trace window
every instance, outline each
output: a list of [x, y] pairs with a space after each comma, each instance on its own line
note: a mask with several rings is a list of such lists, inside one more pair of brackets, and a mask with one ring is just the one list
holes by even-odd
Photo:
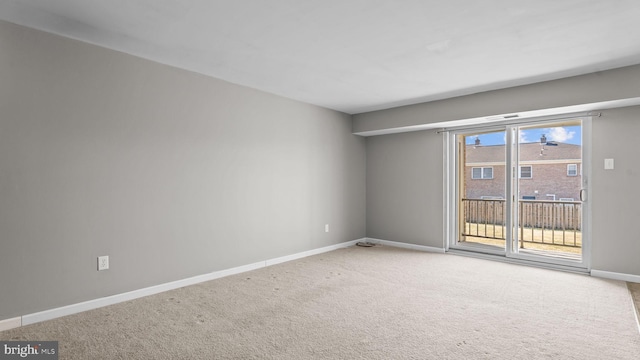
[[493, 168], [491, 167], [473, 167], [472, 170], [472, 179], [493, 179]]
[[519, 177], [523, 179], [531, 179], [532, 177], [532, 166], [520, 166], [520, 170]]
[[578, 168], [577, 164], [567, 164], [567, 176], [577, 176], [578, 174]]

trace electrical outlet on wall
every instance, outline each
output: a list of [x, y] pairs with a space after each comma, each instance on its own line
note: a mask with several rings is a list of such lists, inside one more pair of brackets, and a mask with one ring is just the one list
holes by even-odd
[[327, 232], [328, 234], [329, 230], [329, 224], [325, 224], [325, 232]]
[[98, 266], [97, 270], [100, 271], [109, 269], [109, 256], [100, 256], [96, 259], [98, 259]]

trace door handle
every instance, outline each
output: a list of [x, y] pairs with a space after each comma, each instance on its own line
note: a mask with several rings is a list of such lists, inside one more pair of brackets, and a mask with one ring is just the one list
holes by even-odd
[[580, 198], [580, 201], [583, 202], [585, 201], [584, 193], [585, 195], [585, 189], [581, 189], [579, 194]]

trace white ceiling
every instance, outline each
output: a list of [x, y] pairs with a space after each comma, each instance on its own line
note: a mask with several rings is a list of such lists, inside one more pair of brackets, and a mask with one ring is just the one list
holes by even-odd
[[640, 63], [640, 0], [255, 0], [0, 0], [0, 19], [80, 40], [291, 98], [352, 114], [576, 75]]

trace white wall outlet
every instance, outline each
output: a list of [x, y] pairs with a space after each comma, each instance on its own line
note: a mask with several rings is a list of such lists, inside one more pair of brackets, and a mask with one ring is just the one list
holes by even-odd
[[610, 170], [614, 169], [614, 159], [610, 158], [611, 159], [605, 159], [604, 163], [604, 167], [606, 170]]
[[96, 270], [100, 271], [109, 269], [109, 256], [100, 256], [96, 259], [98, 259], [98, 269]]
[[328, 234], [329, 230], [329, 224], [325, 224], [325, 232], [327, 232]]

